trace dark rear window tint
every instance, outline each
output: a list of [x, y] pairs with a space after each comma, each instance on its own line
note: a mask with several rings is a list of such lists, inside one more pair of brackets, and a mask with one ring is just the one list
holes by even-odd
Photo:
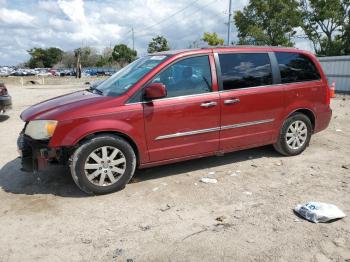
[[281, 79], [282, 83], [288, 83], [308, 81], [316, 80], [320, 80], [320, 75], [315, 65], [309, 58], [302, 54], [285, 52], [275, 52], [281, 74]]
[[269, 57], [267, 53], [238, 53], [236, 54], [219, 54], [219, 58], [221, 70], [223, 85], [223, 90], [228, 90], [259, 86], [270, 85], [272, 84], [272, 72]]

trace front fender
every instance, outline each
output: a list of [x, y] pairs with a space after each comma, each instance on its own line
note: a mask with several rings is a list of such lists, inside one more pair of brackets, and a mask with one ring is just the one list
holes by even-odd
[[71, 147], [76, 145], [79, 141], [88, 136], [95, 133], [103, 132], [120, 133], [130, 138], [136, 145], [138, 149], [141, 163], [149, 161], [148, 160], [147, 147], [145, 143], [144, 126], [142, 117], [130, 117], [123, 120], [118, 119], [117, 116], [113, 117], [109, 116], [103, 116], [85, 119], [85, 118], [64, 121], [59, 123], [49, 144], [49, 147], [55, 148], [60, 147]]

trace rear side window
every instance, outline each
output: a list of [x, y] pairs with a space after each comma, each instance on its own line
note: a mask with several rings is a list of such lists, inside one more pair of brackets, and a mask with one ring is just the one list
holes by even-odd
[[270, 85], [272, 84], [272, 73], [270, 61], [269, 57], [267, 53], [237, 53], [233, 54], [219, 54], [219, 58], [221, 70], [223, 86], [223, 90], [228, 90], [259, 86]]
[[320, 75], [316, 67], [312, 61], [306, 56], [302, 54], [285, 52], [275, 52], [276, 56], [279, 66], [281, 75], [281, 79], [282, 83], [288, 83], [308, 81], [318, 80], [320, 79]]

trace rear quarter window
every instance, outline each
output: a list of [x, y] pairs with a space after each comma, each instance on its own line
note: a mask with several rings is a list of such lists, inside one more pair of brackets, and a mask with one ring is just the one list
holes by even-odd
[[287, 52], [275, 52], [276, 57], [278, 62], [281, 75], [281, 82], [284, 83], [302, 82], [307, 81], [312, 81], [321, 79], [320, 75], [314, 63], [306, 56], [302, 54]]
[[272, 71], [269, 57], [267, 53], [233, 53], [229, 54], [219, 54], [219, 59], [221, 70], [222, 75], [223, 89], [226, 90], [263, 86], [272, 84]]

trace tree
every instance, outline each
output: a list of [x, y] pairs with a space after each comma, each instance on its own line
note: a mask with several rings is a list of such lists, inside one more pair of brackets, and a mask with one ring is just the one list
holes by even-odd
[[75, 56], [74, 52], [70, 51], [66, 52], [64, 52], [61, 62], [58, 64], [56, 64], [56, 67], [61, 68], [73, 68], [75, 65]]
[[103, 51], [101, 56], [100, 56], [99, 60], [96, 64], [97, 67], [101, 67], [106, 66], [106, 65], [111, 66], [113, 61], [112, 55], [113, 49], [106, 47]]
[[350, 0], [302, 0], [300, 4], [300, 9], [302, 16], [303, 23], [301, 25], [307, 37], [313, 44], [315, 52], [320, 55], [339, 55], [348, 53], [349, 49], [348, 34], [350, 33], [349, 26], [349, 18]]
[[344, 48], [343, 53], [347, 55], [350, 55], [350, 13], [348, 19], [348, 24], [346, 25], [344, 29], [344, 33], [342, 37], [343, 46]]
[[148, 53], [152, 53], [164, 51], [170, 50], [170, 47], [168, 46], [168, 42], [166, 38], [162, 36], [158, 36], [154, 38], [153, 38], [151, 42], [149, 42], [148, 47]]
[[116, 61], [122, 65], [129, 63], [136, 59], [137, 55], [137, 53], [136, 51], [131, 49], [127, 46], [124, 44], [120, 44], [115, 46], [112, 52], [112, 58]]
[[27, 51], [31, 57], [27, 63], [27, 65], [31, 68], [45, 67], [48, 68], [52, 67], [57, 63], [61, 61], [64, 52], [61, 49], [53, 47], [51, 47], [46, 49], [40, 48], [33, 48]]
[[218, 37], [217, 33], [211, 33], [205, 32], [202, 39], [203, 41], [208, 43], [209, 46], [213, 46], [222, 45], [224, 44], [224, 39]]
[[293, 46], [294, 44], [291, 39], [296, 33], [295, 28], [299, 26], [300, 22], [300, 12], [298, 12], [298, 4], [297, 0], [250, 0], [248, 5], [241, 11], [235, 12], [234, 18], [234, 22], [238, 30], [239, 44], [260, 45], [267, 45], [276, 46], [280, 45], [287, 46]]

